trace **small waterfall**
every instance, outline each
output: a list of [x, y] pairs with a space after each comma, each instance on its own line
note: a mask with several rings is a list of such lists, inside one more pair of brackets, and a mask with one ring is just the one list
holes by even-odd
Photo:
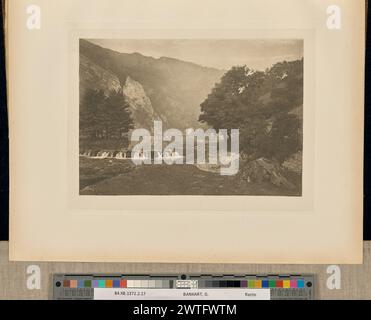
[[126, 159], [126, 153], [121, 151], [117, 153], [115, 157], [117, 159]]
[[114, 150], [116, 151], [100, 150], [89, 150], [85, 150], [80, 153], [79, 152], [79, 156], [93, 159], [113, 159], [124, 160], [133, 158], [134, 159], [138, 159], [142, 160], [149, 159], [173, 159], [184, 158], [178, 152], [174, 151], [167, 151], [163, 153], [158, 151], [144, 152], [143, 151], [137, 152], [133, 155], [131, 151], [120, 151]]
[[[95, 150], [85, 150], [80, 153], [79, 156], [94, 159], [117, 159], [122, 160], [131, 158], [131, 151], [121, 151]], [[146, 158], [146, 156], [142, 155], [141, 154], [141, 158]]]
[[99, 151], [95, 157], [94, 158], [100, 159], [104, 159], [110, 157], [110, 155], [111, 153], [107, 151]]
[[80, 156], [89, 157], [91, 156], [91, 152], [93, 152], [91, 150], [87, 150], [79, 154]]
[[139, 160], [149, 159], [151, 156], [151, 154], [146, 152], [140, 151], [142, 152], [138, 152], [134, 154], [133, 159], [141, 159]]
[[182, 156], [180, 156], [178, 152], [174, 151], [166, 151], [164, 154], [163, 158], [173, 158], [171, 159], [178, 158], [182, 158]]
[[123, 160], [136, 159], [140, 160], [151, 159], [151, 160], [158, 159], [173, 159], [173, 160], [184, 157], [174, 150], [172, 151], [170, 150], [165, 152], [153, 151], [147, 152], [139, 151], [132, 155], [132, 151], [128, 150], [103, 150], [91, 149], [89, 150], [84, 150], [80, 153], [80, 157], [84, 157], [92, 159], [110, 159]]

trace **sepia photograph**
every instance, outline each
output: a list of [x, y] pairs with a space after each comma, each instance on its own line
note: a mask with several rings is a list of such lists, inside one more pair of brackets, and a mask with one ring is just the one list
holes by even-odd
[[303, 130], [303, 84], [304, 40], [298, 39], [79, 39], [79, 184], [80, 195], [172, 195], [279, 196], [302, 197]]
[[[264, 0], [168, 0], [139, 2], [134, 0], [60, 0], [33, 2], [27, 14], [28, 0], [9, 0], [6, 28], [9, 129], [9, 205], [9, 261], [36, 261], [106, 263], [115, 262], [153, 265], [144, 269], [159, 271], [158, 263], [171, 264], [170, 273], [184, 264], [216, 266], [215, 271], [231, 275], [228, 265], [306, 264], [323, 265], [359, 264], [363, 262], [364, 148], [364, 94], [365, 8], [363, 0], [335, 0], [330, 4], [320, 0]], [[35, 156], [35, 150], [44, 152], [42, 156]]]

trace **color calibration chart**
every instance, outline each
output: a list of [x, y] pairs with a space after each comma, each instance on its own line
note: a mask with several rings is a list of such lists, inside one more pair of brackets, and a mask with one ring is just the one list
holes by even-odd
[[100, 274], [92, 275], [62, 274], [54, 274], [53, 279], [53, 298], [57, 300], [314, 300], [315, 281], [313, 275], [192, 275], [116, 275]]

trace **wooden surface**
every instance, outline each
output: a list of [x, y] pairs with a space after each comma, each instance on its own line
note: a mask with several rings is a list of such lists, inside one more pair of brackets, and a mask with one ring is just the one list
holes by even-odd
[[[327, 265], [244, 265], [210, 264], [159, 264], [113, 263], [43, 263], [9, 262], [8, 257], [8, 242], [0, 242], [0, 299], [52, 299], [52, 286], [51, 281], [53, 273], [113, 273], [136, 274], [209, 274], [215, 273], [220, 274], [256, 274], [254, 273], [271, 274], [310, 273], [316, 275], [316, 299], [371, 299], [371, 242], [364, 242], [364, 265], [346, 265], [340, 266], [341, 270], [341, 290], [329, 290], [326, 285], [327, 280], [329, 276], [327, 273]], [[27, 275], [26, 270], [29, 265], [38, 265], [41, 270], [41, 290], [28, 290], [26, 285]]]

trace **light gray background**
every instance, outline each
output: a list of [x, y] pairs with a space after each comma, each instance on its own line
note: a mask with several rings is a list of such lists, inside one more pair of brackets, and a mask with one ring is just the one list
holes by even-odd
[[[329, 290], [326, 285], [327, 280], [329, 276], [326, 272], [328, 265], [274, 265], [200, 264], [173, 264], [127, 263], [45, 263], [9, 262], [8, 255], [8, 242], [0, 242], [0, 299], [52, 299], [52, 284], [51, 282], [53, 273], [113, 273], [136, 274], [215, 274], [269, 274], [312, 273], [316, 275], [316, 299], [371, 299], [371, 242], [364, 242], [364, 265], [341, 265], [341, 290]], [[41, 290], [28, 290], [26, 285], [27, 275], [26, 270], [28, 265], [38, 265], [41, 270]]]

